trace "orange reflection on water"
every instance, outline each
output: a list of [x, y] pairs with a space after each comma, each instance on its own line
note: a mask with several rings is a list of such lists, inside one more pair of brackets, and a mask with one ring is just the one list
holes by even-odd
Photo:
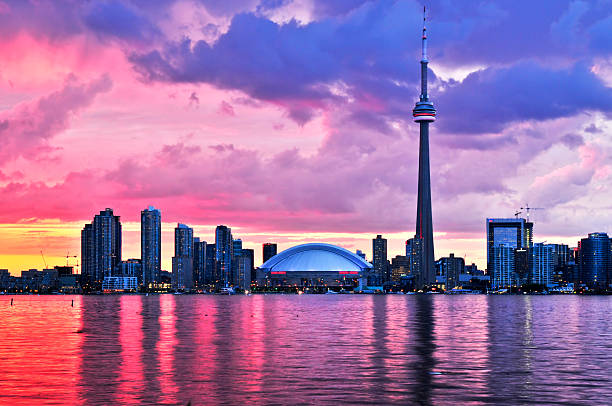
[[26, 295], [0, 296], [0, 319], [2, 323], [0, 331], [0, 404], [21, 405], [30, 405], [39, 403], [78, 404], [78, 395], [73, 375], [79, 366], [79, 354], [82, 338], [81, 331], [81, 296], [62, 296], [54, 300], [48, 300], [48, 296]]

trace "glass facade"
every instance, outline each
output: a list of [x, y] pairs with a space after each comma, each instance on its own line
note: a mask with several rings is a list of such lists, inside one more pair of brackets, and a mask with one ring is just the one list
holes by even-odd
[[590, 233], [587, 238], [582, 239], [580, 244], [579, 267], [581, 282], [594, 287], [602, 287], [608, 285], [611, 279], [611, 245], [609, 237], [606, 233]]
[[143, 284], [147, 286], [151, 283], [159, 282], [161, 266], [161, 212], [150, 205], [147, 209], [141, 211], [141, 250], [142, 270], [143, 274], [139, 279]]

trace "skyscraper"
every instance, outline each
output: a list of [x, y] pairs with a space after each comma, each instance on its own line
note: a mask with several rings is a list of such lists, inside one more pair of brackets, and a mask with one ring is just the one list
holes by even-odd
[[193, 273], [194, 285], [201, 286], [207, 283], [205, 278], [206, 272], [206, 255], [207, 245], [206, 241], [200, 241], [200, 239], [194, 236], [193, 261]]
[[421, 91], [420, 98], [413, 110], [413, 117], [415, 122], [419, 123], [420, 129], [419, 166], [416, 232], [415, 238], [422, 240], [422, 256], [417, 278], [420, 287], [432, 285], [435, 281], [435, 264], [433, 238], [433, 232], [430, 175], [429, 148], [429, 123], [435, 121], [436, 111], [428, 96], [427, 83], [427, 40], [424, 14], [423, 26], [421, 70]]
[[233, 240], [231, 232], [231, 228], [223, 225], [220, 225], [216, 227], [215, 235], [216, 259], [216, 269], [218, 276], [219, 284], [226, 286], [232, 283], [232, 268], [233, 246]]
[[93, 223], [88, 223], [90, 224], [86, 224], [81, 232], [81, 273], [88, 283], [91, 283], [93, 279], [95, 264], [95, 250], [93, 228]]
[[554, 265], [553, 248], [554, 250], [553, 244], [535, 243], [532, 248], [531, 260], [531, 268], [530, 283], [542, 285], [551, 285], [553, 278]]
[[174, 289], [188, 290], [193, 288], [193, 249], [194, 245], [193, 240], [193, 229], [183, 224], [179, 223], [175, 229], [175, 249], [174, 256], [172, 259], [172, 284]]
[[[492, 282], [493, 286], [498, 287], [516, 286], [527, 282], [529, 270], [528, 262], [529, 252], [532, 246], [533, 223], [529, 222], [522, 218], [486, 218], [486, 225], [487, 247], [487, 270]], [[510, 255], [504, 251], [508, 249], [517, 250], [517, 252]], [[504, 250], [495, 251], [499, 246], [503, 246]], [[503, 270], [496, 267], [503, 266]], [[497, 258], [500, 254], [503, 258]], [[497, 271], [505, 273], [503, 275]]]
[[417, 289], [423, 286], [421, 268], [421, 263], [423, 256], [423, 248], [422, 239], [416, 237], [411, 239], [407, 240], [406, 245], [406, 255], [409, 261], [410, 270], [410, 274], [413, 275], [414, 281], [414, 285]]
[[160, 211], [152, 206], [141, 211], [141, 258], [143, 275], [138, 277], [146, 287], [152, 283], [159, 282], [159, 273], [161, 269], [161, 215]]
[[99, 214], [95, 216], [93, 225], [96, 250], [96, 255], [98, 271], [102, 277], [113, 276], [113, 271], [122, 258], [122, 229], [119, 216], [115, 216], [112, 209], [107, 208]]
[[610, 239], [606, 233], [598, 232], [594, 233], [589, 233], [588, 238], [584, 238], [580, 240], [579, 261], [579, 272], [581, 281], [589, 286], [596, 287], [603, 287], [610, 283], [611, 276], [611, 244]]
[[85, 226], [81, 234], [81, 241], [82, 245], [81, 249], [83, 269], [83, 273], [87, 275], [90, 283], [94, 285], [100, 285], [104, 278], [113, 276], [121, 259], [121, 250], [122, 242], [120, 217], [114, 215], [112, 209], [107, 208], [95, 216], [93, 222]]
[[218, 279], [216, 263], [216, 248], [215, 244], [207, 244], [206, 249], [205, 264], [206, 262], [204, 273], [204, 284], [218, 284]]
[[263, 263], [264, 263], [271, 258], [277, 254], [277, 244], [273, 243], [264, 243], [263, 246]]
[[256, 276], [254, 264], [254, 250], [252, 249], [243, 248], [242, 251], [242, 255], [245, 259], [246, 258], [249, 269], [248, 271], [250, 275], [250, 281], [252, 282], [256, 280]]
[[378, 236], [372, 240], [373, 274], [368, 283], [370, 285], [382, 285], [387, 279], [388, 266], [387, 247], [387, 240], [381, 237], [383, 235], [376, 235]]
[[240, 267], [240, 262], [242, 255], [242, 239], [234, 239], [232, 242], [233, 247], [232, 256], [232, 268], [231, 279], [230, 284], [237, 286], [239, 285], [240, 275], [241, 270]]

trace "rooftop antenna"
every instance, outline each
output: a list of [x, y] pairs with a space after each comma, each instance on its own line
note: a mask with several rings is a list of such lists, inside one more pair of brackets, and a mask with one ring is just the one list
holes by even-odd
[[428, 62], [427, 57], [427, 43], [426, 20], [426, 8], [424, 5], [423, 10], [423, 19], [422, 42], [422, 48], [421, 71], [421, 90], [420, 101], [428, 101], [427, 78], [427, 66]]

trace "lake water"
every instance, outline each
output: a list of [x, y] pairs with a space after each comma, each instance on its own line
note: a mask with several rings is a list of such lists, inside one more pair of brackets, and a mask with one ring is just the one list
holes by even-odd
[[42, 296], [5, 296], [0, 296], [0, 404], [208, 404], [357, 404], [519, 404], [523, 403], [606, 404], [612, 403], [612, 297], [553, 296], [335, 295], [273, 295], [233, 296], [186, 295]]

